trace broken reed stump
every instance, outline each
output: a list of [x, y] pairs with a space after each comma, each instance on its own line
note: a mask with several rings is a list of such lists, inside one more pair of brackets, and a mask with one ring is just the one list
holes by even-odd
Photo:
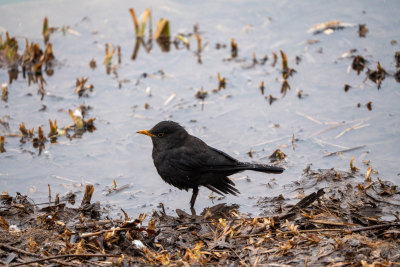
[[94, 186], [90, 184], [87, 184], [85, 188], [85, 192], [79, 209], [85, 214], [89, 216], [90, 218], [95, 219], [99, 219], [100, 217], [100, 202], [92, 203], [91, 205], [91, 199], [93, 195], [94, 190]]
[[81, 203], [81, 207], [86, 207], [84, 206], [90, 205], [91, 200], [94, 190], [94, 186], [90, 184], [87, 184], [85, 188], [84, 196]]

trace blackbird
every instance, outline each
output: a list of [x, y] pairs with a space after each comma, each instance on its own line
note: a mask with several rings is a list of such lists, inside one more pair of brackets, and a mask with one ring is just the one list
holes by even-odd
[[182, 190], [183, 189], [187, 191], [191, 188], [193, 190], [190, 204], [193, 211], [200, 186], [204, 186], [213, 191], [221, 195], [226, 194], [231, 194], [236, 195], [240, 193], [235, 187], [234, 182], [226, 176], [242, 171], [249, 170], [267, 173], [282, 173], [284, 168], [274, 166], [244, 162], [240, 162], [227, 154], [219, 150], [209, 146], [204, 142], [198, 138], [189, 134], [184, 128], [177, 123], [172, 121], [163, 121], [156, 124], [151, 130], [142, 130], [137, 132], [151, 137], [153, 145], [152, 157], [156, 168], [159, 174], [164, 181]]

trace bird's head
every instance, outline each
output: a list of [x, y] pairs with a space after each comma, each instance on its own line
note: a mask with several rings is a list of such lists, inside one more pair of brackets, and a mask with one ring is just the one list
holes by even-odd
[[172, 121], [162, 121], [157, 124], [149, 130], [141, 130], [136, 133], [147, 135], [151, 137], [153, 144], [154, 148], [161, 150], [168, 149], [180, 146], [184, 142], [185, 138], [189, 135], [183, 127], [177, 123]]

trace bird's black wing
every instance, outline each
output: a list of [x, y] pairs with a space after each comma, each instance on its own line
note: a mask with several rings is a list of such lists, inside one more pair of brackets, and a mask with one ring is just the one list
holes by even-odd
[[171, 164], [183, 171], [194, 171], [200, 173], [206, 173], [223, 174], [227, 176], [243, 170], [250, 170], [268, 173], [281, 173], [284, 169], [280, 167], [256, 163], [240, 162], [226, 153], [215, 148], [209, 146], [199, 139], [192, 136], [190, 142], [192, 146], [184, 146], [177, 149], [175, 153], [171, 153], [175, 156], [169, 159]]
[[159, 167], [159, 172], [165, 181], [179, 188], [184, 189], [192, 188], [200, 186], [204, 186], [217, 193], [222, 194], [236, 194], [240, 192], [234, 188], [234, 184], [227, 176], [239, 171], [234, 168], [239, 161], [218, 150], [212, 148], [196, 137], [190, 137], [190, 146], [186, 145], [170, 150], [160, 162]]
[[178, 149], [179, 153], [171, 153], [172, 156], [168, 157], [164, 162], [175, 169], [174, 176], [169, 179], [164, 179], [168, 182], [179, 188], [186, 189], [200, 186], [204, 186], [213, 191], [219, 194], [231, 194], [235, 195], [240, 192], [234, 187], [235, 184], [227, 176], [239, 171], [234, 168], [236, 161], [222, 155], [212, 150], [207, 151], [198, 151], [194, 154], [192, 149], [188, 149], [186, 146], [182, 148]]
[[239, 162], [235, 159], [227, 154], [221, 151], [211, 147], [206, 144], [201, 140], [193, 136], [191, 136], [189, 140], [191, 146], [183, 146], [176, 149], [175, 153], [172, 153], [174, 156], [168, 159], [171, 163], [171, 164], [180, 169], [186, 171], [196, 171], [200, 173], [209, 172], [219, 172], [219, 171], [223, 172], [231, 170], [237, 166]]

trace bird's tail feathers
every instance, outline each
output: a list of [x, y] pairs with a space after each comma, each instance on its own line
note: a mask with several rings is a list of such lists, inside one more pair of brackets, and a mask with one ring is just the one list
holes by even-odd
[[238, 169], [243, 170], [249, 170], [267, 173], [278, 173], [276, 174], [282, 173], [285, 169], [281, 167], [263, 164], [252, 163], [246, 162], [240, 162], [237, 166]]
[[234, 182], [227, 177], [223, 177], [225, 178], [219, 180], [218, 183], [209, 184], [203, 185], [212, 191], [221, 195], [228, 194], [236, 195], [241, 193], [233, 186], [235, 186]]
[[253, 163], [245, 162], [238, 162], [237, 164], [233, 165], [223, 165], [213, 166], [207, 169], [204, 170], [206, 171], [221, 172], [229, 172], [236, 171], [236, 172], [240, 171], [249, 170], [267, 173], [274, 173], [278, 174], [283, 172], [285, 169], [281, 167], [270, 165]]

